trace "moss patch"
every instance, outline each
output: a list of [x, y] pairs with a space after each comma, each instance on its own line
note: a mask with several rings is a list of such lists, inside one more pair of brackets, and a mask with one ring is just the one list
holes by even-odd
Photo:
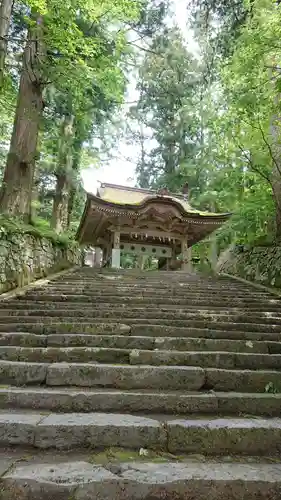
[[44, 226], [34, 224], [27, 224], [23, 222], [20, 218], [15, 217], [11, 217], [4, 215], [0, 215], [0, 239], [8, 239], [13, 236], [17, 235], [21, 236], [27, 234], [36, 238], [44, 238], [50, 241], [55, 245], [59, 245], [66, 248], [70, 244], [77, 245], [70, 237], [68, 234], [64, 234], [60, 235], [56, 234], [51, 228]]
[[148, 462], [160, 463], [164, 463], [168, 461], [180, 461], [184, 460], [184, 456], [175, 456], [175, 455], [163, 452], [163, 453], [150, 450], [146, 450], [146, 454], [141, 454], [139, 450], [133, 450], [120, 448], [116, 448], [112, 447], [101, 451], [98, 450], [92, 454], [89, 458], [89, 463], [104, 465], [110, 463], [121, 463], [141, 461]]
[[7, 292], [16, 288], [21, 288], [28, 285], [32, 282], [81, 263], [81, 253], [77, 243], [68, 234], [58, 235], [51, 230], [48, 226], [26, 224], [19, 218], [9, 217], [0, 214], [0, 293]]

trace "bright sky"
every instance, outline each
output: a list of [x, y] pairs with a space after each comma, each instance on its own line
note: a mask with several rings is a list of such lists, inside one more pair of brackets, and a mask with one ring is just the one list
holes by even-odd
[[[82, 177], [85, 189], [95, 194], [98, 186], [98, 181], [128, 186], [135, 186], [135, 166], [133, 162], [120, 159], [116, 159], [109, 162], [108, 164], [98, 168], [95, 167], [82, 170]], [[181, 29], [186, 40], [191, 45], [194, 43], [191, 32], [187, 29], [188, 16], [187, 5], [187, 0], [172, 0], [176, 21], [178, 25]], [[130, 146], [121, 143], [119, 147], [119, 157], [134, 158], [135, 155], [134, 146]], [[127, 96], [127, 101], [132, 101], [136, 99], [135, 82], [132, 82], [131, 89], [129, 85]]]

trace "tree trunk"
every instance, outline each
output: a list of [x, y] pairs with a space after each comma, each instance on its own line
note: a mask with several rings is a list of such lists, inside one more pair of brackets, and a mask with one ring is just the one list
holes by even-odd
[[51, 224], [52, 228], [58, 233], [60, 233], [66, 230], [68, 226], [68, 215], [69, 193], [70, 187], [66, 173], [58, 173], [57, 175], [56, 190], [53, 204], [53, 208]]
[[32, 192], [31, 197], [31, 202], [30, 221], [33, 223], [35, 221], [37, 214], [37, 208], [39, 201], [38, 182], [35, 181], [33, 184]]
[[12, 11], [13, 5], [13, 0], [2, 0], [0, 7], [0, 89], [2, 88], [4, 75], [5, 60], [7, 52], [7, 39]]
[[276, 237], [277, 241], [281, 241], [281, 163], [279, 167], [275, 164], [273, 168], [272, 177], [272, 187], [273, 197], [275, 205], [275, 219], [276, 233]]
[[69, 225], [69, 207], [72, 184], [73, 155], [72, 154], [73, 128], [74, 116], [65, 116], [63, 121], [60, 140], [58, 160], [59, 162], [56, 175], [57, 180], [56, 185], [56, 189], [53, 206], [51, 225], [54, 230], [59, 233], [68, 229]]
[[42, 19], [38, 17], [36, 27], [32, 27], [29, 32], [23, 58], [23, 65], [21, 74], [17, 105], [12, 136], [0, 194], [0, 210], [5, 213], [22, 216], [26, 220], [30, 220], [32, 191], [36, 154], [39, 126], [43, 108], [43, 101], [42, 97], [43, 87], [39, 62], [43, 52], [41, 40], [42, 34]]
[[76, 189], [72, 186], [70, 190], [69, 198], [68, 203], [68, 210], [67, 225], [67, 229], [69, 229], [71, 220], [72, 213], [73, 211], [76, 194]]
[[[272, 145], [268, 146], [272, 161], [272, 167], [271, 182], [272, 190], [276, 213], [275, 214], [276, 233], [275, 234], [277, 240], [280, 241], [281, 239], [281, 153], [280, 134], [281, 118], [276, 114], [272, 116], [270, 127], [270, 132], [272, 140]], [[275, 97], [276, 108], [280, 103], [280, 95]]]

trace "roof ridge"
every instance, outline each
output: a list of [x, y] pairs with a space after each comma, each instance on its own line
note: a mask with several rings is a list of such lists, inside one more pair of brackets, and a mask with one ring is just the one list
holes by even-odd
[[[106, 188], [106, 187], [115, 189], [131, 191], [132, 192], [136, 192], [145, 193], [149, 195], [158, 195], [158, 191], [150, 189], [142, 188], [127, 186], [113, 184], [109, 183], [101, 182], [100, 186], [98, 190], [102, 188]], [[181, 193], [168, 192], [167, 197], [176, 197], [180, 199], [184, 199], [186, 196], [185, 194]]]

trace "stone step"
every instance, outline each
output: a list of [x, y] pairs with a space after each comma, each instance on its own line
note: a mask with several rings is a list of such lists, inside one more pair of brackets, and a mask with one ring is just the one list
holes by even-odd
[[8, 316], [12, 320], [17, 317], [21, 318], [43, 318], [47, 317], [68, 318], [81, 318], [79, 317], [96, 318], [137, 318], [157, 320], [159, 319], [172, 320], [181, 320], [190, 322], [195, 321], [204, 321], [210, 323], [224, 323], [228, 321], [235, 323], [243, 322], [244, 323], [251, 323], [267, 325], [280, 325], [280, 333], [281, 331], [281, 315], [278, 313], [265, 313], [251, 312], [244, 310], [229, 312], [220, 313], [215, 311], [197, 311], [189, 312], [184, 309], [178, 309], [170, 310], [164, 307], [150, 308], [141, 307], [137, 308], [131, 308], [127, 306], [116, 308], [83, 308], [67, 307], [47, 307], [23, 309], [13, 308], [0, 308], [0, 321], [4, 323]]
[[58, 461], [54, 458], [49, 457], [49, 463], [34, 460], [30, 463], [24, 462], [15, 462], [14, 468], [10, 466], [9, 470], [2, 476], [1, 486], [4, 500], [24, 500], [28, 499], [53, 500], [91, 500], [95, 499], [108, 500], [150, 500], [154, 499], [177, 500], [206, 500], [254, 500], [279, 500], [281, 496], [281, 465], [277, 463], [268, 463], [254, 458], [248, 463], [246, 459], [242, 460], [238, 463], [234, 461], [227, 463], [218, 458], [214, 461], [207, 461], [201, 464], [196, 461], [156, 463], [150, 462], [148, 456], [145, 461], [99, 465], [95, 465], [86, 460], [70, 459], [68, 454], [59, 456]]
[[32, 446], [43, 449], [51, 448], [62, 449], [67, 449], [83, 447], [102, 448], [114, 446], [135, 449], [143, 448], [158, 449], [166, 449], [167, 436], [162, 422], [151, 418], [126, 414], [96, 413], [68, 413], [62, 414], [50, 413], [49, 415], [32, 412], [24, 413], [8, 413], [0, 412], [0, 446], [18, 445], [25, 446]]
[[150, 288], [138, 288], [140, 287], [122, 288], [117, 286], [104, 288], [92, 287], [77, 287], [74, 285], [67, 286], [51, 286], [38, 288], [38, 293], [51, 293], [66, 294], [73, 293], [73, 289], [78, 294], [83, 294], [91, 296], [109, 295], [126, 296], [131, 296], [135, 294], [146, 296], [155, 296], [160, 298], [166, 296], [170, 297], [189, 298], [195, 297], [208, 298], [220, 298], [222, 295], [229, 299], [233, 297], [241, 299], [248, 298], [248, 299], [267, 300], [273, 299], [272, 295], [268, 293], [255, 291], [249, 291], [233, 290], [228, 287], [225, 291], [220, 288], [216, 289], [211, 288], [209, 289], [200, 288], [196, 289], [192, 288], [186, 289], [179, 287], [172, 289], [158, 288], [160, 289]]
[[[280, 311], [281, 302], [275, 299], [264, 301], [252, 299], [218, 299], [216, 300], [211, 298], [205, 299], [198, 298], [197, 300], [193, 298], [187, 299], [168, 297], [154, 297], [152, 302], [156, 305], [163, 305], [185, 306], [191, 309], [194, 308], [206, 309], [218, 308], [222, 310], [232, 308], [246, 308], [250, 310], [267, 311]], [[18, 296], [14, 303], [20, 304], [19, 302], [30, 304], [35, 301], [47, 303], [49, 302], [73, 304], [78, 304], [81, 308], [85, 303], [85, 308], [90, 303], [95, 304], [98, 308], [100, 304], [108, 304], [113, 305], [121, 303], [137, 305], [142, 304], [147, 304], [151, 305], [151, 297], [146, 297], [141, 295], [133, 296], [117, 296], [113, 295], [105, 297], [101, 295], [94, 298], [88, 295], [80, 294], [54, 294], [31, 294]], [[1, 307], [5, 304], [6, 306], [13, 301], [6, 302], [2, 301]]]
[[271, 354], [281, 354], [281, 342], [265, 341], [256, 341], [221, 339], [187, 338], [185, 337], [159, 337], [116, 335], [64, 334], [59, 334], [39, 335], [30, 333], [18, 332], [12, 332], [10, 333], [0, 333], [0, 346], [7, 346], [38, 347], [101, 347], [125, 349], [153, 349], [187, 351], [223, 351]]
[[[174, 351], [166, 350], [167, 351], [159, 350], [155, 351], [147, 350], [132, 350], [129, 355], [130, 364], [141, 365], [187, 366], [195, 366], [226, 369], [250, 369], [252, 370], [267, 369], [281, 370], [281, 355], [277, 354], [273, 355], [266, 354], [246, 353], [224, 352], [203, 352], [187, 352]], [[40, 354], [37, 360], [40, 361]], [[13, 347], [9, 349], [18, 349]], [[31, 361], [33, 359], [26, 359]], [[34, 348], [40, 350], [40, 348]], [[8, 357], [6, 359], [12, 359]]]
[[[200, 278], [184, 280], [178, 276], [177, 279], [163, 279], [160, 277], [154, 280], [137, 280], [133, 279], [127, 280], [119, 276], [112, 278], [100, 279], [96, 277], [91, 278], [81, 277], [78, 279], [73, 279], [73, 277], [65, 277], [55, 281], [53, 280], [49, 281], [49, 285], [60, 285], [62, 284], [78, 286], [85, 286], [110, 287], [114, 286], [114, 285], [122, 287], [153, 287], [157, 288], [162, 287], [170, 288], [174, 286], [189, 288], [193, 286], [196, 287], [208, 288], [212, 287], [216, 288], [220, 287], [221, 289], [228, 288], [243, 290], [249, 290], [253, 288], [250, 284], [246, 284], [233, 280], [226, 281], [215, 279], [211, 280], [207, 280], [204, 278]], [[256, 289], [260, 292], [264, 290]]]
[[2, 385], [10, 384], [18, 386], [44, 384], [51, 386], [104, 387], [128, 390], [137, 389], [178, 390], [192, 391], [207, 390], [215, 390], [225, 392], [265, 392], [267, 387], [271, 387], [278, 393], [281, 389], [281, 372], [277, 370], [260, 370], [205, 368], [193, 366], [163, 366], [141, 365], [96, 364], [86, 363], [46, 363], [7, 361], [0, 360], [0, 380]]
[[265, 341], [255, 341], [223, 339], [212, 339], [196, 338], [172, 337], [174, 338], [166, 337], [156, 337], [153, 348], [164, 350], [191, 351], [229, 351], [241, 353], [246, 352], [253, 353], [276, 354], [281, 354], [281, 342]]
[[[223, 339], [261, 341], [280, 341], [281, 336], [278, 328], [270, 330], [269, 328], [258, 330], [260, 325], [255, 325], [251, 330], [246, 328], [245, 329], [245, 324], [234, 325], [234, 329], [231, 329], [232, 324], [226, 324], [222, 325], [219, 323], [215, 324], [214, 329], [204, 325], [200, 327], [183, 326], [156, 324], [142, 324], [130, 322], [130, 335], [135, 336], [135, 335], [165, 337], [187, 337], [215, 339]], [[64, 325], [60, 326], [63, 330]], [[1, 330], [1, 323], [0, 325], [0, 332]]]
[[[39, 334], [64, 333], [64, 332], [69, 333], [73, 332], [78, 334], [87, 333], [103, 334], [104, 333], [114, 335], [123, 335], [130, 334], [132, 328], [128, 325], [125, 325], [121, 323], [109, 322], [99, 322], [91, 323], [70, 321], [69, 323], [65, 322], [58, 322], [50, 320], [49, 322], [45, 321], [40, 323], [32, 318], [32, 322], [25, 321], [14, 323], [0, 323], [0, 332], [8, 333], [11, 332], [26, 333], [24, 332]], [[147, 333], [147, 337], [151, 334]]]
[[211, 352], [205, 351], [197, 352], [183, 351], [185, 352], [166, 350], [151, 350], [110, 348], [78, 347], [34, 347], [0, 346], [0, 360], [27, 362], [50, 363], [112, 363], [137, 365], [166, 366], [193, 366], [227, 369], [250, 369], [254, 370], [263, 369], [272, 369], [277, 370], [281, 369], [281, 354], [276, 354], [241, 353], [222, 351], [215, 351]]
[[128, 280], [118, 277], [102, 279], [95, 277], [88, 278], [82, 277], [78, 279], [69, 278], [65, 277], [58, 280], [50, 280], [42, 284], [44, 287], [49, 286], [58, 286], [91, 287], [104, 288], [108, 287], [133, 288], [165, 288], [170, 289], [177, 287], [189, 289], [192, 288], [199, 288], [206, 289], [215, 288], [223, 290], [225, 289], [229, 289], [245, 291], [256, 291], [262, 293], [270, 293], [265, 289], [254, 287], [249, 283], [245, 284], [236, 280], [223, 281], [215, 279], [211, 280], [207, 280], [204, 278], [200, 278], [184, 280], [178, 276], [177, 279], [163, 279], [160, 277], [155, 280], [138, 280], [132, 279]]
[[135, 283], [144, 282], [149, 282], [151, 283], [159, 281], [166, 283], [174, 282], [187, 283], [199, 282], [210, 283], [233, 284], [236, 286], [240, 285], [242, 286], [250, 286], [249, 284], [226, 276], [197, 273], [188, 274], [181, 272], [167, 272], [169, 271], [162, 272], [158, 270], [155, 272], [149, 272], [141, 271], [139, 275], [124, 273], [119, 269], [117, 273], [93, 273], [85, 274], [84, 272], [80, 274], [74, 273], [70, 273], [62, 277], [58, 277], [55, 281], [69, 280], [75, 280], [77, 279], [84, 280], [88, 279], [89, 281], [94, 280], [101, 282], [106, 281], [113, 281], [118, 280], [122, 282], [137, 282]]
[[[240, 315], [247, 315], [248, 317], [259, 318], [268, 317], [272, 316], [281, 319], [280, 312], [280, 305], [272, 309], [271, 306], [262, 308], [261, 306], [257, 305], [253, 307], [245, 306], [238, 306], [236, 305], [220, 307], [222, 306], [213, 307], [211, 304], [202, 306], [197, 303], [197, 305], [164, 303], [161, 302], [161, 307], [158, 303], [158, 310], [160, 311], [183, 314], [189, 314], [193, 316], [201, 316], [222, 314], [223, 316]], [[0, 311], [16, 309], [19, 315], [21, 310], [29, 311], [40, 310], [50, 310], [54, 311], [61, 310], [66, 311], [70, 310], [79, 312], [82, 311], [94, 311], [101, 310], [105, 311], [117, 309], [116, 302], [95, 302], [94, 300], [90, 302], [60, 301], [44, 301], [39, 298], [36, 300], [17, 300], [2, 302], [0, 305]], [[144, 304], [142, 302], [136, 303], [126, 302], [118, 304], [118, 310], [135, 311], [139, 311], [145, 309], [146, 312], [153, 313], [155, 310], [155, 302], [152, 306], [151, 300]]]
[[113, 389], [102, 389], [98, 390], [74, 387], [30, 387], [0, 386], [0, 409], [28, 409], [58, 412], [92, 412], [96, 411], [109, 412], [121, 412], [155, 414], [164, 414], [223, 415], [232, 415], [241, 416], [245, 415], [270, 416], [281, 416], [281, 394], [263, 393], [208, 392], [168, 391], [147, 390], [129, 391]]
[[193, 329], [208, 329], [236, 331], [252, 332], [253, 331], [263, 333], [278, 333], [280, 334], [270, 338], [280, 340], [281, 324], [261, 323], [251, 321], [249, 322], [239, 322], [234, 320], [234, 318], [230, 321], [220, 322], [216, 319], [208, 319], [202, 320], [185, 318], [185, 319], [152, 318], [142, 317], [119, 317], [116, 315], [105, 316], [105, 315], [93, 317], [84, 316], [80, 318], [81, 323], [77, 323], [77, 316], [62, 316], [54, 314], [48, 311], [48, 315], [26, 315], [20, 316], [14, 315], [0, 316], [0, 331], [31, 331], [28, 325], [42, 325], [43, 330], [48, 326], [55, 323], [64, 323], [64, 327], [67, 332], [72, 331], [73, 325], [80, 325], [77, 329], [81, 329], [81, 324], [86, 325], [86, 331], [94, 331], [99, 330], [100, 324], [113, 324], [112, 321], [119, 322], [123, 325], [128, 325], [128, 328], [132, 331], [136, 324], [139, 327], [144, 325], [149, 326], [177, 327]]
[[207, 455], [232, 454], [258, 455], [261, 456], [268, 453], [275, 455], [279, 455], [281, 450], [281, 418], [270, 419], [250, 418], [246, 419], [240, 418], [233, 419], [229, 418], [217, 419], [202, 418], [189, 420], [185, 419], [181, 419], [166, 422], [166, 426], [168, 438], [168, 450], [172, 453], [198, 453]]
[[174, 288], [178, 288], [188, 290], [195, 289], [209, 290], [213, 289], [218, 290], [230, 290], [248, 293], [252, 291], [255, 293], [270, 294], [269, 290], [265, 288], [260, 288], [247, 285], [234, 281], [222, 283], [222, 282], [214, 280], [215, 281], [195, 280], [191, 281], [175, 280], [167, 280], [165, 281], [160, 279], [156, 281], [140, 280], [135, 280], [109, 279], [103, 280], [91, 279], [69, 280], [64, 279], [56, 282], [52, 281], [43, 284], [44, 287], [49, 286], [54, 287], [58, 287], [62, 286], [80, 288], [84, 287], [91, 288], [104, 289], [116, 287], [120, 289], [155, 289], [157, 290], [162, 289], [171, 290]]
[[[119, 336], [122, 335], [154, 337], [172, 337], [191, 338], [217, 340], [222, 339], [252, 341], [273, 341], [280, 342], [280, 333], [278, 329], [270, 331], [267, 329], [264, 331], [236, 330], [229, 329], [229, 325], [225, 325], [225, 329], [218, 329], [205, 327], [198, 328], [194, 327], [172, 326], [160, 324], [133, 323], [126, 325], [121, 323], [99, 322], [92, 323], [78, 322], [73, 321], [69, 322], [57, 322], [55, 321], [40, 323], [33, 319], [33, 322], [22, 322], [5, 324], [0, 322], [0, 332], [7, 333], [27, 333], [39, 335], [64, 334], [68, 334], [81, 335], [86, 334]], [[216, 328], [221, 325], [215, 324]]]
[[0, 445], [5, 446], [31, 446], [41, 449], [56, 448], [54, 449], [95, 448], [102, 449], [110, 447], [119, 447], [133, 449], [145, 448], [173, 453], [192, 453], [208, 455], [232, 454], [251, 455], [279, 455], [281, 450], [281, 419], [277, 418], [266, 419], [258, 417], [254, 418], [223, 418], [175, 419], [168, 416], [162, 419], [136, 416], [130, 414], [98, 413], [54, 413], [46, 414], [31, 412], [26, 413], [0, 412]]
[[[46, 384], [49, 386], [67, 386], [72, 385], [84, 387], [110, 387], [124, 389], [133, 389], [137, 388], [146, 389], [173, 389], [197, 390], [204, 386], [205, 380], [205, 374], [203, 369], [198, 367], [173, 367], [151, 366], [118, 365], [110, 364], [70, 363], [46, 363], [6, 361], [0, 360], [0, 380], [2, 384], [22, 385], [35, 384]], [[68, 382], [64, 383], [65, 376], [68, 378]], [[68, 375], [71, 370], [71, 376]]]

